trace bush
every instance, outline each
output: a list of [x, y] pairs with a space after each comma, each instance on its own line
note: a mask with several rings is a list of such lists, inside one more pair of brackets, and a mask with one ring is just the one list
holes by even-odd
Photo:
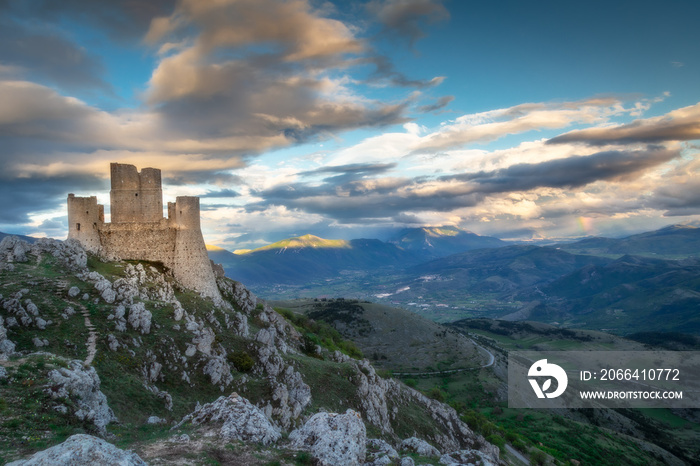
[[437, 387], [433, 387], [428, 393], [427, 395], [431, 398], [436, 400], [440, 402], [443, 402], [445, 398], [444, 393]]
[[486, 440], [499, 448], [499, 450], [503, 451], [505, 447], [506, 442], [504, 438], [499, 435], [495, 434], [492, 434], [486, 438]]
[[242, 372], [247, 372], [251, 370], [255, 364], [255, 360], [245, 351], [236, 351], [229, 354], [228, 359], [234, 366], [237, 371]]

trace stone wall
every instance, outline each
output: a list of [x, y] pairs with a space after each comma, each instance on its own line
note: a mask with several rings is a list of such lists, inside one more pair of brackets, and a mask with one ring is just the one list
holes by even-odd
[[169, 226], [165, 219], [161, 222], [145, 224], [131, 223], [106, 223], [99, 229], [99, 240], [101, 245], [100, 256], [112, 260], [118, 259], [123, 260], [143, 260], [163, 263], [167, 267], [172, 268], [174, 264], [175, 247], [177, 230]]

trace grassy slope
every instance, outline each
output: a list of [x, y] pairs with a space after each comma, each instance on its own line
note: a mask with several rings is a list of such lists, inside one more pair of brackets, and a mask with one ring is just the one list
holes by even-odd
[[339, 300], [316, 301], [312, 300], [291, 300], [287, 301], [277, 301], [272, 304], [330, 323], [345, 337], [355, 342], [376, 367], [399, 372], [432, 371], [476, 367], [482, 363], [480, 356], [476, 353], [472, 342], [463, 336], [407, 310], [374, 303]]
[[[101, 377], [101, 388], [120, 422], [108, 426], [109, 440], [124, 448], [132, 448], [141, 454], [173, 459], [173, 449], [167, 446], [170, 424], [192, 411], [197, 403], [210, 402], [235, 390], [255, 403], [269, 399], [272, 395], [267, 376], [232, 371], [234, 382], [223, 392], [200, 371], [209, 358], [198, 352], [184, 363], [172, 355], [184, 352], [193, 335], [176, 328], [185, 321], [174, 322], [172, 305], [151, 301], [143, 303], [152, 313], [151, 334], [143, 335], [128, 326], [124, 333], [114, 331], [114, 323], [107, 318], [115, 306], [104, 302], [92, 285], [79, 280], [46, 254], [39, 259], [31, 257], [29, 263], [15, 263], [15, 271], [0, 271], [0, 292], [4, 297], [23, 289], [29, 290], [22, 299], [30, 298], [39, 308], [42, 316], [53, 321], [45, 330], [15, 326], [9, 329], [8, 338], [16, 343], [19, 354], [0, 364], [7, 369], [9, 376], [0, 383], [0, 461], [10, 461], [55, 444], [76, 433], [96, 433], [89, 424], [77, 421], [72, 415], [59, 413], [53, 409], [57, 404], [43, 392], [50, 384], [47, 378], [48, 371], [73, 359], [85, 359], [88, 333], [80, 307], [84, 306], [99, 336], [93, 365]], [[302, 353], [283, 355], [286, 363], [295, 366], [311, 389], [312, 403], [306, 408], [306, 415], [322, 410], [342, 412], [349, 408], [358, 409], [357, 376], [353, 366]], [[251, 339], [239, 337], [228, 331], [217, 332], [213, 346], [226, 348], [227, 352], [246, 351], [255, 359], [257, 343], [252, 340], [254, 333], [266, 324], [256, 319], [254, 310], [249, 319]], [[185, 428], [202, 447], [194, 452], [180, 452], [196, 464], [215, 464], [232, 456], [227, 445], [212, 444], [206, 439], [197, 439], [197, 433]], [[238, 445], [236, 452], [255, 464], [279, 461], [293, 465], [299, 459], [282, 446], [258, 451], [255, 446]], [[223, 312], [215, 309], [213, 303], [191, 292], [180, 290], [175, 293], [185, 309], [191, 314], [203, 319], [214, 309], [213, 318], [225, 329]], [[143, 366], [154, 359], [163, 365], [163, 377], [152, 384], [172, 395], [173, 409], [168, 411], [163, 400], [144, 388]], [[423, 410], [411, 402], [400, 407], [397, 423], [409, 416], [418, 416], [423, 420], [409, 429], [425, 438], [438, 432], [436, 425]], [[88, 266], [112, 281], [123, 275], [126, 263], [102, 263], [90, 257]], [[313, 333], [314, 327], [299, 329], [329, 349], [352, 350], [353, 346], [337, 338], [331, 341]], [[27, 356], [37, 350], [31, 340], [36, 335], [49, 341], [49, 346], [40, 349], [49, 356]], [[116, 351], [109, 350], [107, 337], [111, 333], [123, 346]], [[167, 425], [148, 425], [144, 422], [153, 415], [166, 419]], [[79, 311], [68, 319], [63, 319], [60, 314], [69, 305]], [[78, 286], [82, 292], [75, 298], [67, 297], [70, 286]], [[368, 424], [368, 433], [374, 437], [382, 436], [377, 428]], [[180, 375], [185, 368], [192, 383], [185, 383]], [[408, 429], [407, 425], [398, 423], [395, 428]], [[83, 293], [87, 293], [90, 299], [82, 300]]]

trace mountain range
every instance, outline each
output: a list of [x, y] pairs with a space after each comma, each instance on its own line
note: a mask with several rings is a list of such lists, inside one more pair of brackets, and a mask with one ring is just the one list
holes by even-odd
[[515, 320], [531, 319], [558, 325], [603, 329], [622, 334], [646, 331], [676, 331], [700, 334], [700, 323], [695, 316], [700, 305], [700, 247], [700, 228], [684, 225], [674, 225], [662, 229], [622, 238], [587, 238], [574, 242], [543, 246], [510, 243], [452, 228], [427, 228], [406, 230], [387, 242], [376, 240], [325, 240], [309, 235], [290, 239], [238, 255], [219, 250], [210, 252], [212, 260], [223, 263], [228, 276], [250, 284], [255, 291], [272, 299], [284, 299], [298, 297], [341, 296], [403, 306], [437, 321], [448, 322], [467, 317], [485, 317]]

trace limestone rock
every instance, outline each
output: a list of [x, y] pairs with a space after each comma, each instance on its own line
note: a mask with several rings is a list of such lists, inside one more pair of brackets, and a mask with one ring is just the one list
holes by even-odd
[[220, 279], [217, 279], [217, 284], [224, 298], [231, 300], [235, 304], [246, 314], [249, 315], [256, 308], [257, 302], [257, 297], [242, 284], [238, 282]]
[[415, 464], [414, 460], [410, 457], [402, 457], [400, 462], [399, 465], [402, 466], [415, 466]]
[[54, 384], [45, 390], [54, 399], [69, 397], [73, 401], [76, 408], [74, 415], [80, 419], [93, 423], [100, 431], [104, 431], [105, 426], [116, 419], [115, 415], [107, 403], [106, 397], [100, 390], [100, 378], [93, 367], [85, 368], [80, 360], [71, 360], [68, 368], [53, 369], [49, 372], [48, 377]]
[[63, 443], [37, 453], [28, 459], [13, 462], [8, 465], [17, 466], [69, 466], [78, 465], [109, 466], [115, 465], [126, 466], [146, 466], [145, 462], [133, 452], [120, 449], [102, 439], [87, 434], [77, 434], [70, 437]]
[[7, 338], [7, 331], [4, 325], [3, 319], [0, 315], [0, 360], [4, 360], [14, 353], [15, 344]]
[[387, 442], [381, 439], [367, 439], [368, 457], [372, 466], [380, 466], [394, 464], [400, 457], [397, 451]]
[[62, 242], [51, 238], [39, 238], [31, 247], [31, 254], [38, 255], [44, 253], [50, 254], [58, 259], [66, 267], [73, 270], [83, 270], [87, 265], [87, 253], [81, 244], [77, 240], [71, 239]]
[[166, 420], [158, 417], [156, 416], [150, 416], [147, 420], [147, 422], [146, 423], [150, 425], [165, 424], [166, 422]]
[[401, 450], [407, 450], [418, 454], [422, 456], [433, 456], [438, 457], [442, 455], [439, 450], [423, 440], [415, 437], [411, 437], [402, 441], [400, 447]]
[[217, 428], [219, 436], [225, 440], [240, 440], [245, 442], [260, 443], [267, 445], [275, 442], [281, 438], [281, 432], [273, 426], [260, 409], [251, 404], [248, 400], [234, 393], [227, 397], [221, 397], [212, 403], [205, 404], [186, 416], [182, 420], [175, 428], [187, 422], [197, 425]]
[[314, 415], [305, 423], [303, 427], [292, 432], [289, 437], [291, 447], [310, 451], [320, 465], [359, 465], [364, 463], [366, 451], [366, 432], [364, 424], [359, 414], [349, 408], [345, 414], [329, 413], [321, 412]]
[[23, 262], [27, 261], [26, 254], [30, 252], [31, 248], [28, 242], [25, 241], [16, 236], [6, 236], [0, 243], [0, 261], [9, 263], [14, 262]]
[[204, 374], [210, 377], [211, 382], [213, 385], [217, 385], [221, 384], [221, 388], [222, 390], [232, 382], [233, 378], [230, 366], [224, 358], [220, 357], [213, 357], [208, 361], [203, 370]]
[[143, 303], [134, 303], [129, 308], [128, 322], [135, 330], [139, 330], [143, 334], [149, 334], [150, 332], [151, 322], [152, 316], [151, 312], [146, 309]]
[[49, 344], [48, 340], [44, 339], [39, 339], [41, 338], [34, 337], [32, 340], [33, 343], [35, 347], [39, 347], [48, 346]]
[[68, 293], [69, 297], [73, 298], [79, 295], [80, 294], [80, 290], [78, 287], [74, 286], [73, 286], [69, 289]]

